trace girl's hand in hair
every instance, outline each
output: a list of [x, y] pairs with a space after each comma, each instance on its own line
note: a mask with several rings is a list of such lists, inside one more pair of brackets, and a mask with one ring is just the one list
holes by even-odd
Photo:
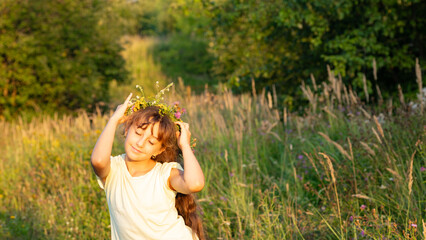
[[178, 144], [181, 150], [184, 147], [190, 146], [191, 133], [189, 130], [189, 124], [184, 122], [176, 122], [174, 123], [180, 126], [180, 132], [178, 131], [176, 131], [176, 135], [178, 140]]
[[175, 168], [172, 169], [169, 177], [170, 181], [170, 186], [178, 192], [185, 194], [193, 193], [201, 191], [204, 187], [205, 180], [203, 172], [194, 153], [190, 146], [190, 140], [191, 134], [189, 130], [189, 124], [182, 122], [175, 122], [181, 129], [181, 131], [176, 131], [176, 135], [178, 139], [178, 144], [182, 151], [183, 161], [184, 167], [185, 167], [183, 172]]
[[132, 95], [132, 93], [130, 93], [126, 100], [125, 100], [123, 104], [118, 105], [114, 113], [111, 117], [112, 120], [117, 121], [118, 124], [120, 124], [124, 122], [124, 121], [128, 118], [124, 115], [127, 108], [130, 104], [130, 100]]

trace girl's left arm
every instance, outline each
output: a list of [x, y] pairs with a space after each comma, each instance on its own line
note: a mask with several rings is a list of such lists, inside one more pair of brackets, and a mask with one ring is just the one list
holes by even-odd
[[181, 149], [183, 157], [185, 170], [183, 172], [175, 168], [172, 169], [170, 176], [169, 181], [171, 188], [181, 193], [186, 194], [197, 192], [201, 191], [204, 187], [204, 175], [202, 170], [190, 146], [190, 138], [191, 134], [189, 130], [189, 126], [188, 123], [176, 122], [180, 126], [181, 130], [180, 135], [177, 134], [179, 145]]

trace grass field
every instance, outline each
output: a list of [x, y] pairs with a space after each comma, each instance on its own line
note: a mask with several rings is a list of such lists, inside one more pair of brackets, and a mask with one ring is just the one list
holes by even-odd
[[[364, 106], [358, 96], [332, 77], [321, 86], [302, 86], [311, 106], [302, 117], [277, 108], [274, 94], [263, 91], [259, 96], [248, 94], [235, 96], [223, 86], [217, 95], [208, 91], [196, 96], [181, 82], [177, 82], [168, 96], [168, 101], [179, 101], [187, 110], [184, 121], [189, 122], [192, 135], [197, 138], [196, 155], [203, 169], [206, 179], [206, 186], [197, 196], [207, 234], [210, 239], [426, 239], [426, 233], [426, 118], [419, 102], [414, 106], [402, 105], [396, 108], [389, 105], [371, 108]], [[98, 186], [90, 164], [90, 154], [110, 115], [80, 113], [75, 117], [38, 117], [28, 123], [18, 120], [11, 122], [0, 121], [0, 173], [0, 239], [108, 239], [110, 235], [109, 215], [104, 193]], [[170, 81], [148, 57], [129, 61], [129, 69], [135, 76], [134, 83], [147, 84], [148, 79], [155, 79], [163, 83]], [[118, 129], [113, 149], [113, 156], [124, 152], [122, 138]], [[132, 87], [115, 87], [116, 101], [125, 98]], [[139, 51], [154, 41], [134, 38], [128, 46], [140, 47]]]

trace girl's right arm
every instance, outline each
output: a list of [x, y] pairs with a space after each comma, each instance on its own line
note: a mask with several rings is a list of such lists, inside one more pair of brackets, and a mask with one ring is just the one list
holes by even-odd
[[132, 95], [131, 93], [127, 98], [123, 104], [119, 105], [114, 113], [109, 120], [106, 126], [100, 136], [93, 150], [91, 157], [91, 163], [96, 175], [104, 181], [108, 175], [110, 170], [110, 158], [116, 129], [118, 125], [122, 122], [124, 114], [127, 108], [130, 99]]

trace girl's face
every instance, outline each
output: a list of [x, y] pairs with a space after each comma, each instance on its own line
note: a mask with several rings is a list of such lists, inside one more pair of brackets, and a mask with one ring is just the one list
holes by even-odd
[[152, 155], [156, 156], [163, 152], [166, 148], [162, 148], [162, 143], [157, 140], [159, 128], [159, 123], [142, 126], [144, 127], [138, 127], [135, 123], [129, 129], [125, 141], [125, 151], [127, 156], [130, 160], [137, 161], [150, 160]]

